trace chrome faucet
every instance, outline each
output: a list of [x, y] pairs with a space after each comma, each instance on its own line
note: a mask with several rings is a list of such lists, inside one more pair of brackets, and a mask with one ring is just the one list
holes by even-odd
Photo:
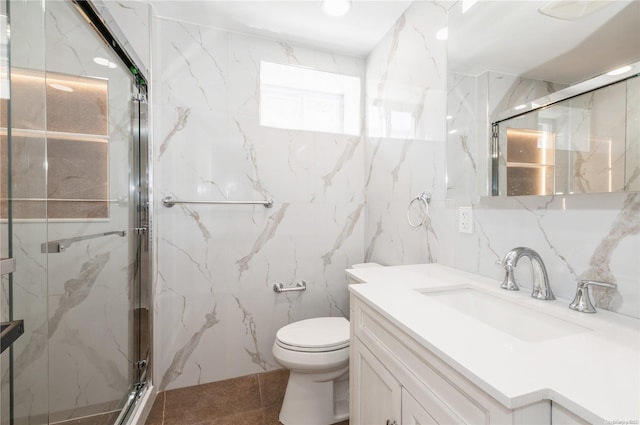
[[503, 266], [505, 270], [505, 278], [500, 288], [513, 291], [520, 290], [515, 280], [514, 269], [521, 257], [528, 257], [531, 261], [533, 272], [533, 288], [531, 297], [542, 300], [554, 300], [555, 298], [549, 284], [547, 272], [542, 259], [537, 252], [529, 248], [523, 247], [518, 247], [509, 251], [505, 256], [503, 260], [496, 262]]
[[577, 286], [576, 296], [573, 301], [569, 306], [570, 309], [581, 312], [586, 313], [596, 313], [596, 310], [593, 305], [590, 299], [588, 287], [593, 285], [598, 286], [609, 288], [616, 288], [618, 285], [610, 283], [596, 281], [586, 280], [580, 280]]

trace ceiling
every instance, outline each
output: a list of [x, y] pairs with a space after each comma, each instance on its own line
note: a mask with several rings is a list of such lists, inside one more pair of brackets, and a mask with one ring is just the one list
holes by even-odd
[[182, 1], [150, 0], [158, 16], [210, 26], [241, 33], [320, 48], [337, 53], [364, 57], [372, 50], [412, 2], [403, 0], [375, 1], [354, 0], [350, 11], [345, 17], [333, 18], [323, 14], [320, 0], [275, 1], [271, 0], [251, 1], [240, 0], [222, 1], [216, 0]]
[[[592, 14], [573, 21], [563, 20], [541, 14], [538, 9], [547, 4], [549, 0], [480, 0], [463, 14], [461, 2], [439, 1], [450, 6], [449, 19], [448, 63], [451, 71], [475, 75], [491, 70], [559, 83], [572, 84], [608, 71], [617, 66], [640, 60], [640, 0], [599, 1], [604, 6]], [[403, 0], [352, 0], [352, 8], [345, 17], [333, 18], [323, 15], [320, 0], [259, 1], [231, 0], [149, 0], [158, 16], [220, 28], [226, 30], [314, 47], [333, 52], [364, 57], [372, 50], [412, 2]], [[596, 3], [596, 0], [572, 3]]]
[[[537, 10], [550, 1], [490, 1], [484, 0], [477, 3], [463, 14], [459, 5], [449, 11], [449, 71], [477, 75], [490, 70], [516, 75], [523, 75], [535, 79], [567, 84], [577, 83], [609, 71], [623, 65], [640, 60], [640, 0], [622, 0], [600, 2], [603, 7], [591, 14], [575, 20], [564, 20], [544, 15]], [[598, 3], [592, 0], [574, 3]]]

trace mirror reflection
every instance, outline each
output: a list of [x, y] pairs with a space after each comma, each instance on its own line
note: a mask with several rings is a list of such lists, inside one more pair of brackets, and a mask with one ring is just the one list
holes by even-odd
[[[537, 106], [551, 104], [548, 100], [556, 94], [574, 90], [568, 98], [594, 89], [574, 91], [586, 81], [626, 65], [637, 63], [640, 57], [640, 2], [627, 0], [587, 2], [569, 1], [465, 1], [456, 3], [449, 13], [448, 70], [448, 197], [455, 199], [470, 194], [474, 197], [489, 195], [537, 195], [557, 193], [590, 193], [606, 191], [639, 190], [635, 168], [638, 161], [637, 143], [639, 122], [635, 119], [625, 120], [625, 116], [637, 110], [637, 83], [629, 83], [627, 88], [610, 89], [619, 94], [607, 96], [606, 91], [571, 100], [523, 118], [519, 115]], [[496, 135], [492, 134], [492, 124], [510, 117], [518, 116], [511, 124], [511, 157], [507, 157], [507, 126], [503, 124]], [[622, 93], [628, 98], [614, 108], [614, 99], [621, 99]], [[576, 134], [580, 116], [588, 119]], [[507, 171], [513, 180], [510, 190], [506, 185]], [[598, 181], [594, 180], [595, 173], [604, 177]]]
[[498, 176], [497, 191], [492, 194], [510, 196], [591, 193], [640, 190], [639, 119], [639, 109], [633, 105], [639, 100], [640, 77], [635, 77], [559, 102], [550, 106], [495, 123], [498, 149]]

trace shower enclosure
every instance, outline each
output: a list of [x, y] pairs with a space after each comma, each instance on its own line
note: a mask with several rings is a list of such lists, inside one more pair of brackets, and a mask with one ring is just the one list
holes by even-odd
[[82, 1], [1, 0], [1, 75], [0, 226], [1, 271], [0, 314], [4, 329], [2, 342], [0, 400], [0, 425], [72, 423], [93, 425], [124, 423], [131, 406], [144, 390], [149, 357], [148, 315], [149, 219], [145, 80], [123, 50], [118, 48], [95, 16], [92, 4]]

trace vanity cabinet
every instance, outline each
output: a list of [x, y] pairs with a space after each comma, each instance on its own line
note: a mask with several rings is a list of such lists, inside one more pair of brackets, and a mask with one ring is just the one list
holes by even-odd
[[551, 409], [551, 423], [554, 425], [590, 425], [589, 421], [586, 421], [564, 408], [558, 404], [552, 402]]
[[350, 368], [352, 377], [356, 379], [356, 384], [351, 383], [351, 388], [357, 389], [359, 403], [351, 405], [357, 408], [350, 411], [350, 423], [373, 424], [382, 424], [399, 422], [401, 417], [401, 410], [402, 388], [399, 382], [382, 364], [359, 340], [354, 340]]
[[351, 330], [352, 334], [350, 369], [351, 425], [392, 424], [456, 424], [460, 423], [479, 424], [549, 424], [551, 417], [551, 401], [542, 401], [513, 410], [506, 407], [441, 360], [430, 351], [365, 303], [352, 293], [351, 298]]

